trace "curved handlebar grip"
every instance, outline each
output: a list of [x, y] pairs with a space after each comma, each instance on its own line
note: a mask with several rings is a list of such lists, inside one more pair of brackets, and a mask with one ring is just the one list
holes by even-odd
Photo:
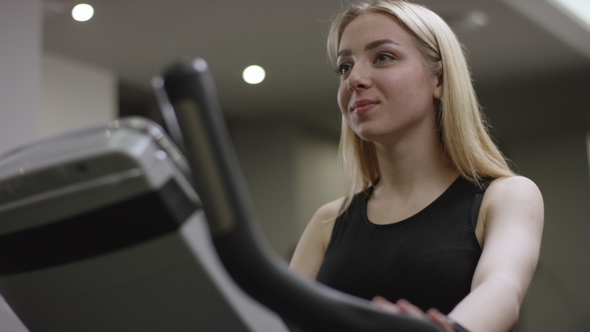
[[217, 98], [214, 83], [206, 62], [201, 58], [190, 62], [177, 64], [167, 71], [156, 87], [164, 91], [176, 115], [182, 133], [183, 143], [192, 172], [193, 182], [200, 197], [209, 223], [215, 247], [222, 262], [233, 279], [244, 291], [288, 321], [307, 331], [406, 331], [429, 332], [441, 331], [434, 323], [403, 315], [392, 315], [376, 308], [367, 301], [332, 289], [326, 286], [305, 279], [287, 270], [285, 263], [272, 252], [258, 230], [250, 200]]

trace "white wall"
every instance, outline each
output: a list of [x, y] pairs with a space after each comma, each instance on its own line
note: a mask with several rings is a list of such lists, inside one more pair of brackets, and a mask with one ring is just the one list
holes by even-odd
[[31, 0], [1, 0], [0, 5], [0, 141], [0, 154], [38, 138], [38, 113], [40, 81], [41, 51], [42, 46], [41, 25], [42, 12], [39, 2]]
[[37, 1], [1, 0], [0, 5], [0, 69], [0, 154], [34, 140], [56, 134], [98, 124], [105, 124], [117, 116], [117, 77], [113, 72], [55, 54], [42, 52], [41, 7]]
[[117, 116], [117, 78], [114, 72], [75, 60], [53, 53], [45, 52], [42, 61], [41, 90], [41, 103], [39, 111], [39, 136], [43, 137], [96, 125], [106, 124]]

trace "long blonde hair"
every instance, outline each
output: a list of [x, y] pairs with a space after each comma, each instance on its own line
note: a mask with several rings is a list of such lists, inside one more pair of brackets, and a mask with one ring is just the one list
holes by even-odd
[[[388, 14], [399, 23], [410, 35], [421, 53], [425, 64], [433, 73], [442, 78], [443, 92], [438, 112], [438, 129], [444, 151], [454, 167], [462, 177], [476, 184], [481, 184], [482, 180], [514, 175], [503, 156], [488, 134], [486, 122], [482, 114], [472, 83], [470, 73], [463, 50], [456, 36], [443, 19], [425, 7], [402, 0], [371, 0], [353, 2], [333, 20], [327, 43], [329, 58], [335, 63], [341, 37], [345, 28], [353, 19], [366, 12], [375, 12]], [[379, 179], [380, 172], [373, 143], [363, 140], [355, 134], [343, 118], [340, 145], [340, 155], [347, 181], [347, 202], [358, 191], [366, 189]]]

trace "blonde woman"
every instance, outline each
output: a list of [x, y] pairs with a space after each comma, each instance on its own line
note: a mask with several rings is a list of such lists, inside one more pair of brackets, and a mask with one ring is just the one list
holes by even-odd
[[451, 30], [441, 18], [426, 8], [404, 1], [382, 0], [353, 3], [334, 20], [328, 40], [328, 50], [335, 63], [340, 82], [337, 97], [343, 120], [340, 151], [348, 182], [347, 196], [322, 206], [315, 214], [301, 237], [290, 265], [290, 269], [341, 291], [369, 299], [384, 310], [430, 319], [448, 331], [465, 329], [471, 331], [508, 331], [517, 323], [520, 307], [535, 269], [539, 253], [543, 224], [543, 203], [541, 194], [533, 182], [512, 172], [501, 153], [490, 138], [481, 115], [462, 48]]

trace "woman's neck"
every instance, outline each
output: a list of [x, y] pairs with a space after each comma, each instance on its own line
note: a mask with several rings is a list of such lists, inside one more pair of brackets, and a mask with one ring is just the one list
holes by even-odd
[[423, 189], [430, 190], [441, 187], [445, 188], [457, 178], [458, 173], [452, 165], [443, 150], [442, 144], [436, 134], [429, 137], [423, 137], [418, 140], [397, 141], [396, 143], [387, 145], [376, 143], [375, 145], [380, 172], [379, 187], [386, 192], [394, 193], [405, 196], [413, 192], [420, 191]]
[[377, 144], [376, 149], [380, 172], [380, 178], [367, 205], [367, 216], [374, 224], [386, 224], [403, 220], [423, 209], [430, 204], [446, 190], [458, 177], [458, 173], [448, 160], [444, 153], [440, 142], [433, 144], [422, 142], [421, 146], [412, 145], [390, 147], [386, 149], [382, 146]]

